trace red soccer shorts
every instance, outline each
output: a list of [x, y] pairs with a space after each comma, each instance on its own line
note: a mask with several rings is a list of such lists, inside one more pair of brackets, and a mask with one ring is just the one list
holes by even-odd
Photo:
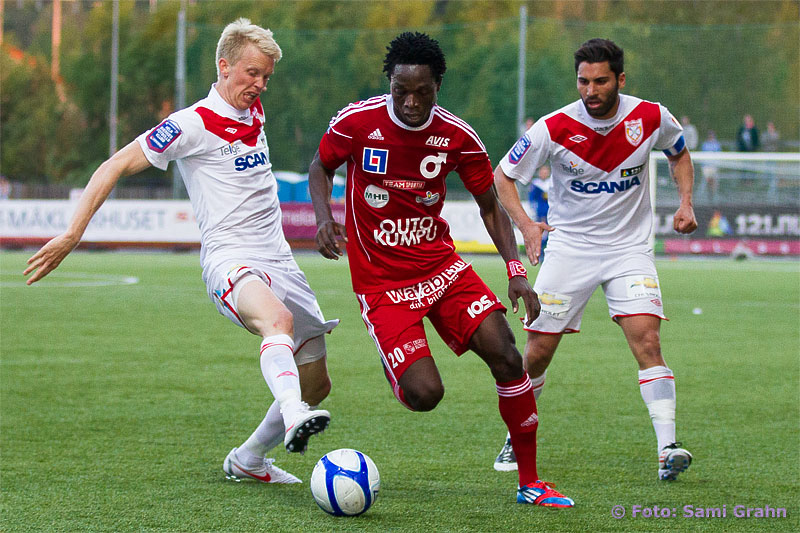
[[445, 343], [459, 356], [466, 351], [471, 337], [483, 320], [496, 310], [506, 310], [499, 299], [466, 262], [459, 260], [446, 270], [428, 280], [404, 289], [392, 290], [382, 293], [358, 294], [363, 320], [380, 354], [387, 378], [398, 400], [402, 401], [399, 391], [398, 380], [412, 363], [431, 354], [422, 321], [423, 317], [427, 317]]

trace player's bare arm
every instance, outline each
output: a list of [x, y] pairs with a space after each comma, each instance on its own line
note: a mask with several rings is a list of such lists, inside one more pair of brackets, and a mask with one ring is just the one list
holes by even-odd
[[554, 231], [554, 227], [542, 222], [535, 222], [528, 216], [521, 203], [515, 181], [507, 176], [499, 165], [495, 170], [494, 181], [499, 199], [511, 218], [522, 233], [527, 256], [532, 265], [538, 265], [541, 251], [542, 234], [546, 231]]
[[[510, 261], [519, 259], [512, 226], [508, 215], [497, 198], [495, 187], [494, 186], [484, 193], [475, 196], [485, 227], [506, 264]], [[528, 318], [530, 324], [539, 315], [540, 309], [538, 298], [524, 275], [516, 275], [509, 278], [508, 295], [512, 304], [512, 309], [515, 314], [519, 310], [518, 299], [522, 297]]]
[[309, 169], [309, 190], [314, 208], [317, 225], [316, 241], [320, 254], [329, 259], [337, 260], [343, 253], [338, 244], [338, 237], [347, 242], [346, 230], [344, 225], [335, 221], [330, 204], [335, 169], [333, 170], [325, 168], [321, 161], [317, 150]]
[[688, 149], [684, 148], [680, 153], [674, 156], [667, 156], [669, 165], [670, 173], [677, 186], [680, 200], [680, 205], [673, 218], [673, 227], [678, 233], [689, 234], [696, 230], [697, 224], [693, 208], [693, 199], [694, 169]]
[[30, 285], [42, 278], [57, 267], [63, 260], [79, 243], [92, 217], [102, 205], [120, 178], [143, 170], [151, 166], [138, 143], [133, 141], [99, 166], [92, 176], [80, 198], [78, 205], [67, 230], [52, 239], [47, 243], [27, 261], [28, 266], [22, 275], [33, 273], [26, 283]]

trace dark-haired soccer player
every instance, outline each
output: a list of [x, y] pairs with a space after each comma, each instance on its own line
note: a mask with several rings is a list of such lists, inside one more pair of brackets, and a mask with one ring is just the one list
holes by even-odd
[[[534, 284], [541, 301], [541, 314], [531, 325], [527, 325], [526, 368], [533, 381], [537, 398], [544, 384], [546, 370], [564, 333], [578, 333], [586, 303], [599, 285], [605, 292], [611, 318], [619, 324], [639, 366], [639, 387], [657, 435], [659, 480], [672, 480], [689, 467], [693, 456], [675, 440], [676, 398], [674, 376], [662, 357], [659, 330], [664, 314], [659, 283], [649, 239], [653, 222], [649, 191], [648, 163], [652, 149], [664, 150], [680, 195], [680, 204], [672, 220], [675, 231], [689, 234], [698, 227], [692, 207], [693, 167], [682, 133], [682, 127], [664, 106], [619, 93], [625, 85], [622, 48], [603, 38], [586, 41], [574, 54], [580, 99], [546, 116], [533, 124], [501, 161], [495, 172], [495, 183], [501, 200], [524, 237], [528, 257], [534, 265], [538, 263], [542, 230], [553, 231], [549, 237], [547, 252]], [[550, 159], [552, 172], [547, 225], [531, 221], [520, 202], [514, 181], [527, 184], [539, 166]], [[514, 469], [513, 452], [516, 447], [511, 438], [496, 460], [496, 470]]]
[[[529, 317], [537, 317], [540, 307], [519, 260], [510, 220], [496, 198], [490, 161], [479, 137], [467, 123], [435, 104], [446, 66], [439, 44], [423, 33], [404, 33], [391, 42], [383, 66], [392, 92], [347, 106], [332, 119], [309, 170], [309, 183], [318, 226], [316, 238], [320, 253], [331, 260], [343, 255], [336, 239], [345, 238], [352, 280], [366, 327], [379, 352], [387, 378], [398, 401], [413, 411], [431, 411], [444, 396], [444, 387], [429, 348], [422, 320], [426, 316], [449, 347], [459, 356], [469, 348], [485, 361], [495, 379], [501, 416], [508, 427], [519, 461], [518, 502], [555, 507], [570, 507], [575, 504], [539, 479], [536, 468], [536, 434], [538, 418], [530, 380], [525, 372], [500, 301], [455, 250], [447, 224], [440, 216], [446, 193], [445, 178], [454, 169], [478, 203], [485, 226], [508, 266], [510, 298], [515, 312], [522, 297]], [[333, 171], [347, 162], [346, 225], [335, 222], [330, 207]]]

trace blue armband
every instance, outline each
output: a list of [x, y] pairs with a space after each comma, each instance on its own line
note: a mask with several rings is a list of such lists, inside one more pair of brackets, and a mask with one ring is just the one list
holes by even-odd
[[662, 151], [666, 156], [674, 156], [679, 154], [685, 147], [685, 140], [682, 134], [673, 147]]

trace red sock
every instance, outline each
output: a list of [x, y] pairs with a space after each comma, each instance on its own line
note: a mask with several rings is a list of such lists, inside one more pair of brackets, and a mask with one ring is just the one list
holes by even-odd
[[520, 379], [509, 382], [496, 384], [499, 400], [499, 407], [500, 413], [509, 430], [511, 441], [517, 460], [520, 487], [539, 480], [536, 465], [536, 434], [538, 426], [538, 418], [535, 400], [529, 376], [525, 374]]

